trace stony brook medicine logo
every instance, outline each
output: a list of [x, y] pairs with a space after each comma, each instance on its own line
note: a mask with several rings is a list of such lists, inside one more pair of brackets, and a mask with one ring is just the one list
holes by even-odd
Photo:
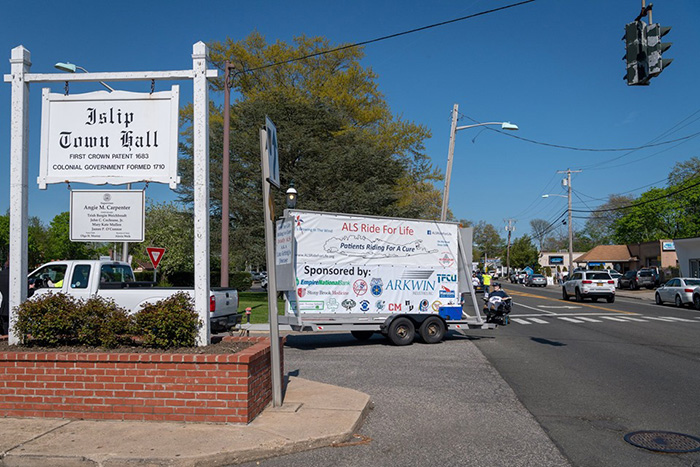
[[384, 287], [383, 282], [381, 278], [373, 278], [370, 282], [370, 291], [372, 295], [376, 297], [381, 296]]

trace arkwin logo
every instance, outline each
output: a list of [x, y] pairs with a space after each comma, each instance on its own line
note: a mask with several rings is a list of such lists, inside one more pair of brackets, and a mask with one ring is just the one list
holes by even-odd
[[418, 291], [429, 292], [435, 290], [435, 283], [431, 281], [427, 280], [416, 280], [397, 279], [393, 280], [389, 280], [386, 287], [387, 290], [410, 291]]

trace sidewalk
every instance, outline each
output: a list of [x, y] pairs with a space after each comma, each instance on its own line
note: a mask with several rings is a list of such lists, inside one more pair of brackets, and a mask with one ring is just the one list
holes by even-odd
[[370, 396], [357, 391], [294, 377], [290, 378], [282, 407], [276, 408], [269, 407], [249, 425], [188, 424], [149, 422], [75, 421], [60, 419], [36, 419], [4, 418], [0, 423], [0, 466], [50, 466], [54, 467], [91, 466], [111, 467], [128, 465], [155, 466], [214, 466], [234, 464], [301, 451], [348, 441], [361, 425], [370, 408]]
[[616, 291], [616, 295], [619, 297], [631, 298], [650, 301], [655, 301], [655, 291], [647, 289], [632, 290], [626, 289], [619, 289], [619, 287]]

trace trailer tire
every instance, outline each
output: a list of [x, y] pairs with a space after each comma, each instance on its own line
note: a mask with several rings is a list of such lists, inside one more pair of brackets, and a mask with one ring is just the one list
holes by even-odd
[[445, 323], [439, 318], [435, 316], [426, 319], [421, 325], [419, 329], [419, 333], [421, 337], [426, 344], [433, 344], [441, 342], [444, 337], [446, 330]]
[[392, 321], [389, 327], [387, 336], [391, 343], [398, 346], [410, 345], [413, 341], [415, 336], [415, 327], [412, 321], [405, 317], [398, 317]]
[[357, 331], [351, 331], [352, 336], [359, 341], [366, 341], [370, 339], [373, 335], [374, 331], [355, 330]]

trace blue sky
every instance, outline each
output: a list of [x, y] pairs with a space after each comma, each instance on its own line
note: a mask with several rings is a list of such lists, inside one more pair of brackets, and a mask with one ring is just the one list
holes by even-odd
[[[511, 121], [521, 127], [516, 136], [544, 143], [581, 148], [626, 148], [675, 139], [700, 132], [700, 99], [696, 84], [700, 71], [698, 56], [700, 4], [697, 0], [654, 0], [653, 20], [674, 29], [663, 39], [674, 44], [665, 55], [676, 60], [647, 87], [628, 87], [624, 81], [624, 25], [638, 15], [642, 0], [593, 0], [586, 2], [539, 0], [523, 6], [368, 45], [363, 63], [378, 73], [378, 84], [394, 114], [428, 127], [432, 134], [425, 147], [435, 166], [444, 172], [447, 158], [451, 110], [455, 102], [464, 116], [459, 125], [490, 121]], [[296, 35], [325, 36], [334, 44], [359, 42], [511, 4], [516, 1], [491, 0], [373, 1], [332, 2], [319, 0], [292, 2], [182, 1], [27, 1], [5, 6], [0, 37], [3, 76], [10, 73], [10, 49], [21, 44], [31, 52], [33, 73], [53, 73], [55, 62], [70, 61], [95, 72], [191, 69], [192, 45], [198, 41], [240, 40], [256, 29], [269, 41], [291, 41]], [[449, 204], [456, 217], [492, 223], [503, 232], [504, 218], [517, 218], [516, 236], [529, 231], [529, 221], [535, 217], [554, 221], [567, 206], [564, 198], [540, 198], [543, 193], [565, 194], [557, 170], [585, 169], [573, 177], [575, 208], [594, 208], [612, 193], [640, 194], [646, 185], [663, 186], [666, 175], [679, 162], [700, 155], [700, 138], [629, 152], [596, 152], [554, 148], [478, 129], [458, 131]], [[69, 193], [64, 183], [37, 190], [42, 84], [33, 84], [30, 93], [30, 140], [29, 211], [48, 223], [54, 215], [69, 209]], [[0, 84], [0, 213], [9, 208], [10, 83]], [[146, 195], [160, 201], [176, 197], [165, 185], [150, 184]], [[99, 83], [71, 84], [71, 93], [100, 90]], [[150, 82], [118, 84], [119, 89], [150, 91]], [[191, 99], [191, 83], [181, 82], [181, 104]], [[62, 92], [63, 84], [51, 84], [53, 92]], [[210, 98], [220, 103], [223, 96], [211, 93]], [[164, 90], [169, 83], [156, 83], [156, 90]], [[585, 221], [577, 220], [574, 225], [579, 230]]]

